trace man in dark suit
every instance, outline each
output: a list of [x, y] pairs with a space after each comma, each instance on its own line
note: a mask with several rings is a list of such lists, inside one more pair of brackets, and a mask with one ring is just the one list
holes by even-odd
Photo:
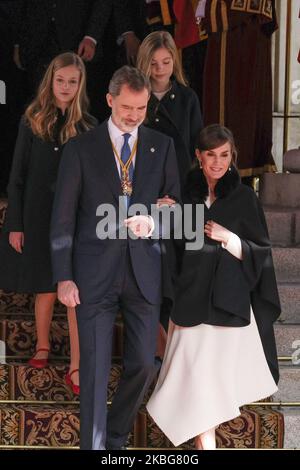
[[126, 62], [134, 66], [136, 59], [140, 42], [151, 32], [157, 30], [167, 30], [172, 34], [174, 27], [174, 17], [172, 7], [173, 0], [153, 0], [149, 1], [143, 0], [113, 0], [114, 19], [116, 26], [116, 31], [121, 32], [123, 36], [123, 39], [119, 53], [119, 62], [122, 63]]
[[[109, 28], [112, 15], [113, 0], [19, 0], [15, 15], [15, 45], [14, 60], [19, 67], [25, 69], [28, 76], [29, 92], [29, 99], [31, 99], [50, 61], [58, 54], [68, 51], [73, 51], [79, 54], [86, 63], [88, 92], [91, 103], [91, 113], [96, 115], [99, 120], [103, 120], [108, 114], [105, 99], [105, 94], [109, 78], [103, 88], [104, 77], [106, 78], [104, 63], [104, 43], [110, 32]], [[123, 22], [119, 21], [120, 28]]]
[[[112, 111], [110, 119], [91, 131], [67, 144], [61, 161], [53, 212], [51, 239], [53, 258], [54, 281], [58, 283], [58, 297], [65, 305], [76, 306], [79, 331], [81, 356], [80, 365], [81, 449], [118, 449], [124, 446], [145, 393], [155, 374], [155, 350], [162, 293], [160, 240], [150, 234], [163, 232], [163, 226], [153, 223], [153, 218], [146, 216], [138, 216], [127, 219], [126, 224], [135, 236], [135, 240], [126, 235], [126, 229], [122, 223], [118, 226], [115, 221], [108, 223], [108, 232], [115, 235], [115, 239], [102, 237], [100, 227], [104, 219], [100, 214], [109, 207], [116, 211], [116, 220], [123, 220], [128, 216], [119, 214], [119, 199], [122, 195], [129, 211], [133, 204], [142, 204], [148, 211], [160, 196], [170, 195], [179, 198], [179, 182], [174, 145], [172, 139], [141, 125], [145, 117], [150, 91], [150, 82], [138, 69], [126, 66], [116, 71], [110, 83], [107, 99]], [[115, 318], [120, 308], [124, 318], [125, 338], [122, 376], [107, 418], [106, 413], [107, 387], [111, 364], [112, 337]]]
[[0, 80], [4, 82], [5, 86], [5, 100], [5, 104], [1, 103], [0, 108], [1, 133], [0, 146], [1, 167], [0, 176], [0, 195], [6, 196], [6, 190], [8, 182], [13, 151], [18, 129], [18, 124], [22, 110], [22, 102], [24, 99], [24, 91], [23, 87], [24, 79], [24, 73], [16, 68], [13, 61], [15, 8], [19, 5], [19, 0], [2, 0], [0, 3]]
[[31, 65], [42, 58], [49, 59], [61, 52], [69, 50], [79, 53], [85, 61], [90, 61], [93, 59], [99, 59], [101, 51], [101, 41], [104, 29], [106, 25], [112, 10], [112, 0], [65, 0], [57, 2], [53, 0], [23, 0], [19, 2], [17, 14], [19, 21], [19, 26], [16, 39], [20, 49], [20, 56], [22, 65], [26, 67]]

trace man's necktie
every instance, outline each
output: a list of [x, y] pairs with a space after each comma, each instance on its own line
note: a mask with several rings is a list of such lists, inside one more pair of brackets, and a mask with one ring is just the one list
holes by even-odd
[[[131, 150], [129, 144], [129, 139], [132, 135], [128, 133], [123, 133], [124, 141], [121, 151], [121, 159], [124, 164], [126, 164], [131, 154]], [[131, 163], [128, 170], [129, 177], [129, 179], [132, 183], [133, 177], [133, 164], [131, 161]], [[129, 207], [130, 201], [130, 196], [127, 196], [127, 208]]]

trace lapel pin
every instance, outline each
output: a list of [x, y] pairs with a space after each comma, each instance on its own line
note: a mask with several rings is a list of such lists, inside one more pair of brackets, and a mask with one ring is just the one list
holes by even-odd
[[155, 152], [155, 148], [153, 147], [151, 147], [150, 150], [153, 154]]

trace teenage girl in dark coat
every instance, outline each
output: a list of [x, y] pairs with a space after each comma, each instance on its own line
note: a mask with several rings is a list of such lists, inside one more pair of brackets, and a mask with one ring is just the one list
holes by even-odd
[[[50, 64], [41, 83], [36, 97], [26, 110], [20, 124], [8, 189], [8, 206], [0, 248], [1, 265], [0, 276], [0, 287], [10, 291], [36, 294], [35, 305], [35, 313], [37, 332], [36, 354], [29, 362], [33, 367], [41, 368], [47, 366], [49, 350], [49, 333], [57, 287], [53, 284], [50, 253], [49, 236], [50, 219], [60, 158], [65, 143], [71, 138], [94, 127], [95, 121], [87, 112], [88, 102], [86, 91], [86, 78], [84, 62], [74, 53], [65, 53], [56, 57]], [[75, 393], [79, 393], [79, 346], [75, 310], [70, 308], [68, 314], [71, 350], [71, 364], [66, 379]]]

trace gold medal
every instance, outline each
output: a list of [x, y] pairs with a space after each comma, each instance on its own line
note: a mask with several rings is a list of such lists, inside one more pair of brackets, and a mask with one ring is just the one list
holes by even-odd
[[128, 172], [123, 171], [122, 173], [121, 184], [123, 194], [130, 197], [132, 194], [132, 183], [129, 178]]
[[131, 196], [133, 191], [133, 187], [132, 182], [129, 177], [129, 169], [136, 151], [137, 147], [137, 139], [134, 145], [130, 156], [126, 164], [123, 163], [113, 143], [114, 142], [110, 142], [112, 143], [113, 150], [119, 162], [122, 175], [121, 178], [121, 185], [122, 191], [124, 196]]

